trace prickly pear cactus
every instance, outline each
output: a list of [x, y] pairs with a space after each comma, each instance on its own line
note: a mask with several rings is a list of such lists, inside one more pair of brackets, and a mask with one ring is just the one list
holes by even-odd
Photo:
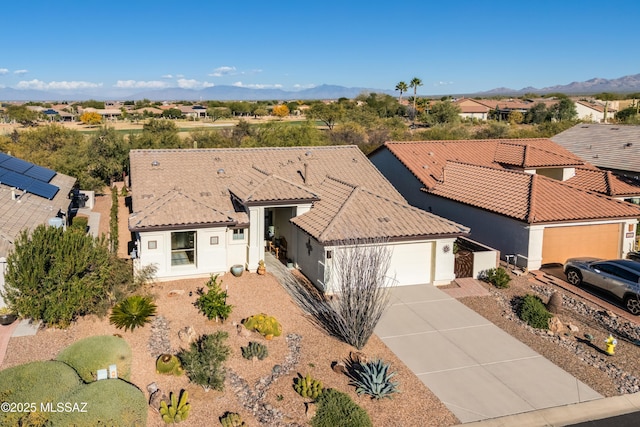
[[180, 361], [177, 356], [168, 354], [163, 354], [156, 360], [156, 372], [163, 374], [172, 374], [177, 376], [182, 375], [183, 371]]
[[219, 419], [223, 427], [242, 427], [246, 426], [246, 424], [241, 417], [239, 413], [228, 412]]
[[253, 360], [262, 360], [268, 356], [268, 350], [266, 346], [260, 343], [256, 342], [251, 342], [245, 347], [241, 347], [242, 352], [242, 356], [246, 359]]
[[263, 313], [248, 317], [244, 322], [245, 327], [250, 330], [256, 331], [262, 335], [268, 340], [281, 335], [282, 333], [282, 328], [280, 324], [273, 316], [269, 316]]
[[300, 376], [295, 378], [294, 381], [294, 388], [298, 394], [306, 398], [317, 399], [322, 393], [323, 389], [322, 382], [318, 380], [313, 379], [308, 373], [305, 377]]
[[159, 411], [163, 421], [167, 424], [178, 423], [187, 419], [190, 411], [190, 404], [187, 402], [188, 398], [188, 393], [186, 390], [182, 390], [179, 397], [174, 393], [170, 393], [170, 403], [168, 404], [164, 400], [161, 402]]

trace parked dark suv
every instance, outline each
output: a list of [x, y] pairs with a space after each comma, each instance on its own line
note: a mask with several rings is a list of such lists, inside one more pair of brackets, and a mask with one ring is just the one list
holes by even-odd
[[583, 282], [610, 293], [619, 299], [630, 313], [636, 315], [640, 314], [640, 263], [629, 259], [607, 260], [586, 257], [568, 259], [564, 265], [564, 272], [569, 283], [579, 287]]

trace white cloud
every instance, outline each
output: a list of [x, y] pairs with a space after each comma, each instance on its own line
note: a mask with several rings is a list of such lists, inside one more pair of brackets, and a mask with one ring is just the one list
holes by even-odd
[[440, 81], [436, 83], [435, 82], [434, 86], [444, 86], [453, 84], [455, 83], [451, 81], [447, 82]]
[[6, 68], [0, 68], [0, 75], [3, 75], [8, 73], [10, 71]]
[[296, 89], [308, 89], [316, 87], [316, 85], [314, 84], [309, 84], [303, 85], [299, 84], [295, 84], [293, 87]]
[[206, 82], [202, 82], [192, 79], [178, 79], [177, 83], [180, 88], [189, 89], [197, 89], [209, 87], [215, 86], [213, 85], [215, 84], [204, 81]]
[[20, 70], [16, 70], [15, 69], [14, 74], [18, 75], [22, 75], [28, 73], [28, 70], [24, 69], [18, 69]]
[[265, 84], [244, 84], [240, 81], [233, 83], [232, 86], [239, 87], [258, 89], [278, 89], [283, 87], [283, 85], [279, 84], [271, 84], [273, 85]]
[[96, 88], [102, 87], [103, 83], [97, 83], [81, 81], [58, 81], [46, 82], [35, 79], [30, 81], [21, 81], [15, 86], [19, 89], [53, 90], [72, 90]]
[[162, 78], [165, 79], [172, 79], [173, 77], [173, 75], [171, 74], [165, 74], [167, 75], [163, 75]]
[[158, 81], [147, 81], [125, 80], [118, 80], [114, 87], [131, 89], [132, 88], [149, 88], [153, 89], [169, 87], [166, 82]]
[[221, 67], [215, 68], [213, 72], [209, 74], [209, 76], [216, 77], [220, 77], [230, 75], [235, 75], [237, 74], [236, 69], [235, 67], [223, 66]]

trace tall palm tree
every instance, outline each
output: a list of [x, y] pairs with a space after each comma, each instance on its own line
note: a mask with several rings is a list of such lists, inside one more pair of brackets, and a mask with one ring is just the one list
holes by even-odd
[[398, 102], [401, 103], [403, 93], [407, 92], [408, 88], [408, 85], [403, 81], [401, 81], [396, 85], [395, 90], [398, 91], [400, 93]]
[[414, 123], [415, 125], [416, 107], [416, 103], [417, 89], [418, 87], [423, 85], [423, 84], [420, 78], [416, 77], [414, 77], [410, 82], [409, 87], [413, 89], [414, 93], [413, 102], [413, 111]]

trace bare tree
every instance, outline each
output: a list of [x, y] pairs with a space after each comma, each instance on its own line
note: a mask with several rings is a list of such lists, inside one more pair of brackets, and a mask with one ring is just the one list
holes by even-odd
[[313, 322], [335, 337], [359, 349], [365, 346], [389, 303], [389, 290], [396, 280], [387, 276], [391, 258], [391, 250], [386, 244], [388, 239], [348, 239], [336, 245], [333, 251], [333, 262], [329, 273], [330, 295], [325, 294], [291, 276], [284, 281], [285, 286], [302, 310], [311, 316]]

